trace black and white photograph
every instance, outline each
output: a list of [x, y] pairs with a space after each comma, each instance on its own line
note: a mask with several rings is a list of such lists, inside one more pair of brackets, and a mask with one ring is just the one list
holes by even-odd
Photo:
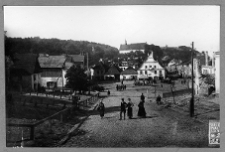
[[7, 6], [3, 7], [4, 21], [4, 49], [5, 71], [5, 111], [6, 147], [19, 148], [36, 148], [166, 148], [208, 148], [215, 149], [220, 147], [220, 40], [220, 5], [131, 5], [55, 6]]

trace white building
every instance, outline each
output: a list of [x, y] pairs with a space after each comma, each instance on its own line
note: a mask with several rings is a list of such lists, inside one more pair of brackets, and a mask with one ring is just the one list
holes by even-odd
[[216, 93], [219, 93], [220, 91], [220, 53], [219, 52], [215, 52], [214, 56], [215, 58], [215, 89]]
[[120, 65], [119, 64], [119, 68], [123, 70], [123, 71], [127, 69], [128, 67], [128, 62], [126, 61], [122, 61]]
[[122, 72], [121, 71], [120, 80], [136, 80], [138, 74], [136, 70], [131, 67], [128, 67], [127, 69]]
[[193, 62], [194, 70], [193, 68], [194, 72], [194, 87], [195, 93], [196, 95], [200, 93], [200, 82], [201, 74], [199, 64], [199, 60], [195, 58], [194, 57]]
[[122, 54], [133, 52], [140, 51], [144, 53], [145, 47], [145, 45], [148, 43], [139, 43], [127, 44], [126, 40], [125, 43], [126, 44], [121, 44], [120, 46], [119, 53]]
[[138, 79], [147, 79], [151, 77], [152, 78], [158, 77], [162, 77], [165, 78], [165, 69], [157, 62], [159, 61], [154, 60], [153, 55], [153, 50], [152, 52], [148, 57], [147, 59], [141, 66], [138, 70]]
[[44, 55], [40, 54], [38, 58], [38, 61], [40, 65], [42, 71], [41, 74], [41, 86], [45, 87], [46, 88], [58, 88], [65, 87], [67, 80], [65, 77], [66, 74], [68, 69], [72, 66], [75, 65], [81, 65], [82, 68], [83, 66], [84, 60], [84, 56], [80, 55], [54, 55], [48, 56], [50, 55]]
[[212, 65], [209, 65], [208, 57], [208, 53], [206, 50], [205, 55], [205, 65], [202, 65], [202, 74], [215, 74], [215, 73], [214, 58], [214, 56], [212, 60]]

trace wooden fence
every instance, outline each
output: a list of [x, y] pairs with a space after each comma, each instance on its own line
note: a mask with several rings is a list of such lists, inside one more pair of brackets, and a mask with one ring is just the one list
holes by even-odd
[[86, 107], [90, 104], [96, 101], [97, 99], [98, 101], [99, 96], [99, 92], [97, 92], [97, 93], [93, 95], [89, 98], [81, 101], [74, 102], [73, 106], [66, 108], [54, 114], [39, 121], [31, 124], [19, 124], [11, 123], [7, 124], [7, 126], [14, 127], [26, 127], [30, 128], [30, 140], [34, 140], [35, 138], [35, 127], [36, 127], [46, 121], [52, 119], [57, 119], [61, 121], [63, 121], [66, 116], [67, 116], [73, 112], [73, 110], [76, 110], [78, 108]]
[[192, 91], [192, 89], [185, 89], [181, 90], [175, 90], [177, 91], [163, 93], [163, 98], [174, 97], [175, 96], [179, 96], [187, 94], [190, 94]]

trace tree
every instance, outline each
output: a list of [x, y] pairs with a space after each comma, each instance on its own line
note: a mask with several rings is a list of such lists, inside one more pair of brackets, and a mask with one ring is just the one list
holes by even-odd
[[67, 82], [66, 87], [73, 89], [73, 91], [78, 90], [81, 94], [81, 91], [86, 91], [88, 88], [88, 82], [87, 75], [85, 73], [84, 69], [83, 69], [79, 66], [72, 66], [67, 72], [65, 77], [67, 78]]

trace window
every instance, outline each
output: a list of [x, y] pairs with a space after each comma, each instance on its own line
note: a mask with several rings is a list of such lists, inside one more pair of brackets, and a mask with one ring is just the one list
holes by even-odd
[[57, 86], [57, 82], [50, 81], [52, 82], [47, 82], [47, 87], [53, 89], [51, 88], [56, 88]]
[[142, 74], [142, 71], [140, 71], [140, 74]]
[[145, 71], [146, 76], [147, 75], [147, 71]]
[[150, 66], [149, 64], [149, 68], [152, 68], [151, 64]]
[[157, 74], [157, 71], [153, 72], [156, 74]]
[[154, 65], [154, 68], [156, 68], [156, 65]]
[[147, 66], [144, 67], [147, 69]]

